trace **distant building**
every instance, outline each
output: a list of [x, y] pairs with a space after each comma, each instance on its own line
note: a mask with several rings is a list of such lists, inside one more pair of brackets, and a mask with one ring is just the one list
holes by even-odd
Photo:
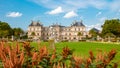
[[[91, 29], [93, 32], [96, 32], [94, 34], [91, 34], [89, 33], [89, 37], [92, 37], [93, 42], [95, 40], [101, 41], [103, 39], [99, 35], [102, 32], [96, 28], [93, 28]], [[95, 35], [95, 34], [97, 34]], [[93, 35], [94, 35], [94, 36]], [[93, 36], [93, 37], [92, 36]]]
[[[35, 39], [39, 39], [43, 40], [54, 39], [57, 41], [66, 41], [64, 40], [71, 41], [76, 41], [81, 40], [85, 38], [87, 34], [85, 25], [81, 22], [83, 21], [77, 22], [79, 21], [75, 21], [70, 25], [72, 26], [62, 26], [58, 24], [57, 23], [49, 26], [48, 27], [44, 26], [39, 22], [31, 21], [33, 22], [29, 25], [28, 30], [28, 38]], [[77, 34], [80, 33], [80, 35]]]

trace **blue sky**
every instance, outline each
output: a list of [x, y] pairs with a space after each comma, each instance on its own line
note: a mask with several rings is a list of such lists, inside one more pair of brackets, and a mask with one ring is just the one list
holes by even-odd
[[28, 25], [31, 23], [31, 20], [36, 21], [37, 21], [39, 20], [44, 26], [48, 26], [54, 23], [58, 23], [62, 25], [67, 26], [71, 25], [74, 20], [80, 21], [81, 19], [86, 26], [87, 28], [87, 30], [91, 28], [95, 27], [99, 29], [100, 29], [101, 25], [103, 24], [105, 19], [120, 19], [120, 0], [0, 0], [0, 21], [4, 21], [9, 23], [13, 28], [15, 27], [19, 27], [25, 30], [27, 30]]

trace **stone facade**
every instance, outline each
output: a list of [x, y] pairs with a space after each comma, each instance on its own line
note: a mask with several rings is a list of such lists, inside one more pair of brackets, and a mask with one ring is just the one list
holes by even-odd
[[62, 26], [58, 24], [54, 24], [47, 27], [43, 26], [40, 22], [35, 22], [31, 21], [33, 22], [29, 25], [28, 30], [28, 38], [35, 39], [39, 39], [43, 40], [54, 39], [57, 41], [74, 41], [83, 40], [86, 36], [87, 34], [85, 25], [81, 22], [83, 21], [77, 22], [79, 21], [75, 21], [70, 25], [72, 26]]

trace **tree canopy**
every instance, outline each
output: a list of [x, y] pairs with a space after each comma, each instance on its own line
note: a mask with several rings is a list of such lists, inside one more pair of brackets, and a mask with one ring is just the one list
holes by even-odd
[[111, 33], [117, 37], [119, 37], [120, 35], [120, 20], [118, 19], [114, 19], [110, 20], [105, 20], [105, 22], [102, 27], [103, 28], [102, 31], [102, 35], [105, 36], [107, 35], [105, 34]]
[[93, 29], [89, 30], [89, 34], [93, 37], [97, 37], [97, 36], [99, 32], [99, 30], [95, 28], [91, 28]]
[[4, 37], [9, 36], [12, 34], [12, 29], [8, 23], [0, 21], [0, 37]]
[[0, 38], [5, 37], [12, 36], [13, 35], [17, 37], [21, 35], [19, 34], [23, 34], [25, 32], [20, 28], [11, 28], [9, 24], [6, 22], [4, 22], [0, 21]]
[[20, 28], [13, 28], [13, 35], [17, 37], [21, 37], [19, 36], [21, 35], [25, 32]]

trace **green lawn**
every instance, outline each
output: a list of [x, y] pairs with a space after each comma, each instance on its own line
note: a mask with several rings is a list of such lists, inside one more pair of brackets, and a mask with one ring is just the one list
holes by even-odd
[[[61, 42], [59, 43], [55, 43], [56, 49], [58, 53], [61, 53], [62, 52], [62, 48], [66, 46], [67, 46], [71, 49], [74, 49], [74, 55], [76, 56], [80, 56], [85, 57], [89, 56], [89, 52], [91, 49], [94, 53], [95, 54], [100, 50], [102, 50], [104, 52], [108, 52], [112, 49], [116, 49], [117, 53], [116, 57], [115, 57], [114, 61], [120, 61], [120, 44], [110, 43], [103, 43], [89, 42]], [[52, 48], [50, 47], [48, 42], [41, 42], [38, 47], [37, 44], [38, 43], [32, 42], [31, 45], [37, 48], [41, 46], [45, 45], [49, 48]]]
[[[113, 61], [118, 62], [119, 62], [119, 68], [120, 68], [120, 42], [119, 44], [115, 43], [107, 43], [93, 42], [62, 42], [58, 43], [55, 43], [57, 53], [61, 53], [62, 52], [62, 48], [66, 46], [70, 47], [69, 48], [74, 50], [73, 54], [76, 56], [80, 56], [84, 58], [85, 57], [86, 59], [89, 55], [89, 52], [91, 49], [96, 56], [96, 52], [97, 53], [101, 50], [102, 50], [104, 54], [104, 52], [108, 52], [112, 49], [114, 49], [118, 52], [117, 53]], [[50, 51], [52, 49], [48, 42], [41, 42], [39, 43], [35, 42], [31, 42], [31, 46], [36, 48], [37, 49], [42, 46], [47, 46]], [[11, 43], [11, 45], [17, 45], [15, 43]]]

